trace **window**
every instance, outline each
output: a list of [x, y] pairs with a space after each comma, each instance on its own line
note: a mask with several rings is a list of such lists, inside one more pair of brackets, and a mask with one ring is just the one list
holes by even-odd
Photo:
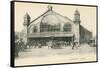
[[41, 23], [40, 26], [40, 32], [51, 32], [60, 31], [60, 24], [51, 25], [47, 23]]
[[41, 23], [40, 26], [40, 32], [43, 32], [48, 31], [48, 26], [50, 26], [46, 23]]
[[37, 32], [37, 26], [34, 26], [33, 31], [33, 32]]
[[66, 32], [71, 32], [72, 27], [70, 23], [69, 25], [68, 23], [63, 26], [63, 31]]

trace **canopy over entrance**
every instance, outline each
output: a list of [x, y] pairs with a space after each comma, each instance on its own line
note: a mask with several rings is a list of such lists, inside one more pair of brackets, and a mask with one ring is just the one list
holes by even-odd
[[29, 33], [28, 38], [33, 38], [46, 37], [73, 37], [74, 34], [72, 33], [60, 32], [44, 32], [42, 33], [36, 33], [30, 34]]

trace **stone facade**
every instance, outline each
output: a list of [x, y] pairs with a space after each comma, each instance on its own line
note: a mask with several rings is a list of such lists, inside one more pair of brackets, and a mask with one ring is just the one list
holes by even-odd
[[[67, 17], [63, 16], [58, 13], [54, 11], [52, 6], [48, 6], [48, 10], [34, 20], [30, 21], [30, 17], [28, 13], [25, 14], [24, 18], [24, 22], [23, 26], [24, 24], [24, 31], [25, 29], [24, 34], [23, 40], [24, 38], [25, 43], [27, 43], [28, 39], [32, 38], [35, 39], [33, 38], [38, 38], [42, 37], [40, 38], [46, 38], [44, 37], [48, 38], [52, 37], [57, 38], [66, 38], [65, 40], [69, 39], [70, 38], [72, 42], [73, 42], [75, 39], [78, 43], [83, 42], [90, 39], [92, 36], [92, 32], [91, 32], [84, 28], [84, 30], [82, 25], [80, 25], [81, 20], [80, 19], [80, 14], [78, 10], [76, 10], [74, 16], [74, 20], [72, 20]], [[81, 33], [83, 32], [86, 34]], [[85, 39], [82, 38], [84, 37]]]

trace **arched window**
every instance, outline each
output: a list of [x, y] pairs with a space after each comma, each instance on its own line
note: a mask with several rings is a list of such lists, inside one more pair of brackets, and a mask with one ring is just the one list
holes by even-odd
[[46, 23], [41, 23], [40, 26], [40, 32], [44, 32], [48, 31], [48, 26], [50, 26]]
[[37, 32], [37, 26], [34, 26], [33, 31], [33, 32]]
[[52, 24], [45, 23], [41, 23], [40, 26], [40, 32], [53, 32], [60, 31], [60, 24], [50, 25]]
[[67, 23], [65, 25], [64, 23], [63, 30], [65, 32], [71, 32], [72, 28], [72, 25]]

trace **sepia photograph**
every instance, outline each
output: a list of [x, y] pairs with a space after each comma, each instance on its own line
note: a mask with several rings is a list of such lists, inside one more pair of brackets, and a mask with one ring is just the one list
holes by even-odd
[[97, 34], [97, 6], [95, 5], [86, 5], [68, 4], [53, 3], [31, 2], [26, 2], [16, 1], [12, 1], [12, 9], [13, 15], [11, 15], [13, 25], [13, 31], [15, 32], [12, 32], [14, 37], [13, 40], [13, 44], [15, 45], [11, 45], [12, 49], [13, 49], [11, 53], [13, 53], [13, 57], [14, 63], [15, 66], [19, 66], [38, 65], [65, 64], [79, 63], [90, 62], [97, 62], [98, 57], [97, 56], [97, 47], [98, 49], [97, 39], [98, 35]]

